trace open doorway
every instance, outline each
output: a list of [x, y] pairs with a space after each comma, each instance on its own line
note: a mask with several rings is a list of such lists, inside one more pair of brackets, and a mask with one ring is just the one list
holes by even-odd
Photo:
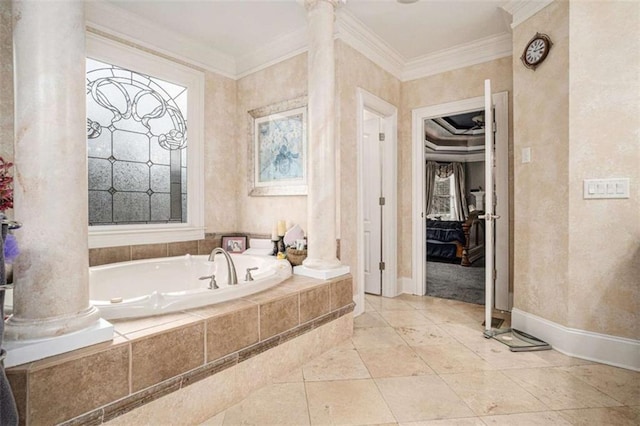
[[424, 119], [425, 162], [426, 246], [426, 295], [482, 305], [485, 301], [484, 221], [479, 218], [484, 212], [485, 164], [484, 141], [485, 128], [484, 109], [427, 118]]
[[[432, 210], [427, 211], [427, 162], [429, 154], [445, 154], [444, 150], [455, 151], [467, 151], [468, 160], [472, 159], [474, 150], [484, 150], [481, 141], [469, 142], [465, 148], [456, 148], [452, 142], [441, 143], [442, 149], [434, 149], [434, 144], [427, 143], [426, 128], [432, 120], [461, 116], [472, 123], [470, 128], [458, 131], [471, 133], [478, 131], [482, 121], [482, 113], [484, 106], [484, 97], [478, 97], [439, 105], [415, 109], [412, 114], [413, 132], [413, 197], [414, 201], [413, 212], [413, 269], [414, 295], [427, 295], [428, 260], [426, 239], [428, 214], [434, 214]], [[495, 183], [494, 194], [496, 214], [504, 218], [495, 225], [496, 244], [495, 248], [494, 289], [494, 308], [502, 310], [510, 310], [512, 297], [509, 288], [509, 220], [508, 163], [508, 97], [506, 91], [493, 95], [492, 100], [495, 116], [494, 123], [486, 124], [495, 131]], [[483, 197], [486, 193], [486, 185], [482, 185], [482, 191], [479, 183], [470, 183], [466, 196], [467, 210], [472, 203], [477, 216], [481, 220], [480, 204], [484, 202]], [[442, 163], [456, 163], [454, 156], [439, 156]], [[476, 263], [479, 267], [482, 263], [481, 256], [470, 260], [472, 265]], [[478, 222], [476, 228], [479, 236], [484, 230]], [[474, 215], [470, 212], [466, 219]], [[471, 230], [471, 240], [475, 237]], [[479, 247], [477, 255], [483, 250]], [[470, 163], [475, 161], [463, 161]]]

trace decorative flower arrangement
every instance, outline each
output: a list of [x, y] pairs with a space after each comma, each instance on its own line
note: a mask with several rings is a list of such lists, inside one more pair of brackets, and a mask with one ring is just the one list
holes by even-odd
[[3, 212], [8, 209], [13, 208], [13, 189], [12, 185], [13, 181], [13, 177], [9, 174], [9, 170], [14, 164], [10, 162], [6, 162], [1, 156], [0, 159], [0, 211]]
[[[13, 207], [13, 178], [9, 173], [10, 168], [13, 166], [13, 163], [7, 162], [0, 156], [0, 218], [3, 223], [7, 223], [10, 229], [18, 228], [20, 226], [15, 222], [7, 221], [4, 211]], [[12, 234], [7, 234], [4, 243], [4, 255], [5, 263], [13, 263], [19, 254], [19, 251], [16, 239]]]

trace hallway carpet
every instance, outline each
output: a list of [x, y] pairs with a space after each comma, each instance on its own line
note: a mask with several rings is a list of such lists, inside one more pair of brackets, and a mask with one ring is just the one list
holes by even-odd
[[485, 296], [485, 274], [484, 259], [480, 259], [474, 263], [471, 267], [463, 267], [458, 264], [437, 262], [428, 261], [426, 270], [427, 280], [427, 295], [430, 296], [456, 300], [469, 303], [480, 304], [484, 304]]

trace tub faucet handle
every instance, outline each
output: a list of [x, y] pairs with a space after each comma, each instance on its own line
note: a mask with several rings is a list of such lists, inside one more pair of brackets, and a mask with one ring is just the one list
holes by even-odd
[[245, 281], [252, 281], [254, 280], [251, 274], [251, 270], [252, 271], [259, 269], [258, 267], [250, 267], [252, 268], [247, 268], [246, 271]]
[[215, 278], [215, 274], [213, 274], [209, 276], [204, 276], [199, 278], [199, 280], [207, 280], [209, 279], [210, 281], [208, 285], [208, 289], [218, 289], [219, 287], [216, 282]]

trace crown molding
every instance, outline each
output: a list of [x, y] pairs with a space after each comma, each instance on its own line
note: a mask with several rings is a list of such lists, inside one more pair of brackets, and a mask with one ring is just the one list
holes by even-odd
[[237, 75], [234, 78], [239, 79], [307, 51], [308, 49], [308, 39], [307, 28], [305, 27], [280, 37], [266, 45], [259, 48], [238, 58], [236, 62]]
[[116, 7], [103, 2], [85, 2], [85, 14], [87, 26], [106, 34], [124, 41], [162, 54], [230, 78], [236, 79], [236, 61], [232, 56], [224, 54], [192, 39], [175, 32], [165, 29], [154, 23], [138, 16], [127, 13]]
[[407, 81], [429, 76], [456, 69], [478, 64], [512, 55], [512, 37], [510, 33], [505, 33], [495, 36], [491, 36], [452, 48], [439, 51], [407, 62], [405, 65], [401, 80]]
[[366, 57], [391, 74], [396, 78], [401, 79], [406, 60], [394, 49], [389, 46], [385, 41], [367, 27], [344, 8], [338, 8], [336, 14], [335, 37], [340, 39], [358, 51]]
[[511, 28], [514, 28], [553, 2], [553, 0], [509, 0], [500, 7], [512, 16]]
[[[285, 35], [268, 44], [238, 58], [220, 52], [202, 43], [175, 32], [166, 29], [144, 18], [127, 13], [116, 7], [104, 2], [85, 2], [87, 26], [95, 31], [127, 43], [141, 47], [205, 70], [236, 80], [302, 53], [308, 50], [308, 38], [305, 27]], [[486, 38], [411, 60], [405, 58], [344, 8], [337, 8], [334, 36], [349, 45], [400, 81], [407, 81], [509, 56], [512, 52], [511, 34], [506, 33]], [[529, 5], [539, 6], [536, 11], [547, 5], [551, 1], [513, 1], [508, 2], [517, 8], [519, 17], [524, 10], [535, 10]], [[511, 14], [513, 9], [506, 5], [502, 8]], [[303, 4], [303, 0], [296, 1]]]
[[482, 153], [471, 153], [467, 154], [459, 153], [439, 153], [431, 151], [425, 149], [425, 160], [445, 162], [462, 162], [466, 163], [473, 162], [483, 162], [485, 159], [484, 149]]

